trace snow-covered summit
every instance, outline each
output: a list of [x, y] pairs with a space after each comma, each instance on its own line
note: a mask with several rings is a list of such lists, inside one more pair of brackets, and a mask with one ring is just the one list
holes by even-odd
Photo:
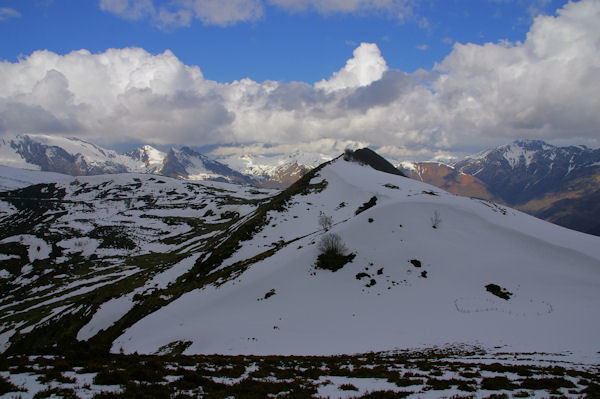
[[285, 171], [297, 167], [296, 169], [301, 169], [305, 172], [331, 159], [331, 157], [318, 153], [303, 152], [298, 150], [291, 153], [285, 153], [264, 155], [260, 154], [247, 154], [219, 157], [217, 159], [242, 173], [259, 178], [276, 178]]
[[166, 158], [167, 154], [149, 145], [144, 145], [139, 147], [124, 154], [135, 160], [143, 162], [146, 166], [148, 170], [153, 173], [159, 172], [162, 169], [165, 158]]
[[[386, 173], [341, 158], [306, 177], [273, 200], [285, 202], [266, 205], [263, 224], [238, 228], [255, 232], [248, 238], [227, 245], [237, 249], [208, 274], [223, 276], [217, 282], [193, 289], [129, 327], [113, 342], [113, 351], [152, 353], [173, 342], [190, 342], [185, 353], [272, 354], [318, 354], [351, 353], [461, 343], [504, 348], [508, 351], [541, 351], [592, 354], [600, 350], [595, 332], [600, 328], [598, 311], [600, 304], [600, 238], [561, 228], [491, 202], [454, 196], [425, 183]], [[337, 234], [354, 258], [335, 272], [315, 267], [319, 243], [326, 234]], [[318, 222], [320, 214], [331, 217], [332, 225], [326, 232]], [[249, 222], [261, 220], [258, 213]]]

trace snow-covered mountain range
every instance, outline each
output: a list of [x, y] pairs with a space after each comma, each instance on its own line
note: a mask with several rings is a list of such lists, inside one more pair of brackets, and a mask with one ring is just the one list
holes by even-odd
[[538, 140], [520, 140], [467, 158], [452, 165], [446, 165], [432, 162], [402, 163], [398, 167], [411, 177], [437, 186], [456, 194], [476, 197], [498, 201], [562, 226], [600, 236], [600, 221], [597, 217], [600, 212], [600, 149], [592, 149], [582, 146], [557, 147]]
[[18, 136], [0, 138], [0, 165], [11, 167], [80, 176], [120, 173], [148, 173], [193, 180], [217, 180], [268, 187], [283, 188], [288, 186], [309, 170], [328, 159], [322, 155], [297, 152], [293, 154], [281, 154], [277, 156], [253, 156], [248, 154], [240, 157], [211, 158], [188, 147], [172, 148], [165, 153], [149, 145], [145, 145], [122, 154], [117, 153], [80, 139], [43, 135], [20, 135]]
[[493, 193], [508, 203], [521, 204], [550, 192], [563, 191], [576, 180], [596, 175], [600, 172], [600, 149], [592, 149], [582, 146], [557, 147], [538, 140], [519, 140], [507, 145], [496, 148], [458, 162], [454, 166], [458, 171], [466, 173], [476, 177], [487, 184]]
[[[507, 145], [480, 153], [450, 165], [434, 162], [401, 162], [397, 168], [408, 176], [434, 185], [455, 194], [486, 199], [502, 203], [565, 227], [600, 236], [600, 222], [596, 216], [600, 211], [600, 149], [591, 149], [584, 146], [557, 147], [540, 141], [520, 140]], [[22, 135], [0, 139], [0, 165], [7, 165], [0, 169], [0, 185], [7, 188], [23, 187], [31, 183], [51, 181], [59, 177], [48, 172], [72, 175], [92, 175], [123, 172], [156, 174], [190, 180], [212, 180], [253, 185], [257, 187], [284, 189], [313, 168], [330, 159], [324, 154], [296, 152], [290, 154], [260, 155], [253, 154], [208, 156], [188, 147], [172, 148], [164, 152], [146, 144], [123, 155], [79, 139], [39, 135]], [[26, 172], [22, 168], [39, 170], [35, 173]]]

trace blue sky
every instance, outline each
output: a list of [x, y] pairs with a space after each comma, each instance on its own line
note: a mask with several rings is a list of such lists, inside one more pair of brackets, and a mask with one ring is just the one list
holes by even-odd
[[600, 147], [600, 0], [59, 0], [0, 0], [0, 136], [33, 133], [80, 137], [118, 150], [134, 144], [210, 146], [214, 154], [316, 152], [337, 155], [348, 147], [371, 146], [385, 156], [398, 160], [451, 159], [519, 139], [541, 139], [557, 145], [579, 144]]
[[402, 21], [392, 16], [374, 12], [352, 13], [333, 12], [324, 15], [312, 10], [294, 12], [281, 7], [265, 4], [264, 14], [256, 20], [240, 21], [223, 27], [192, 18], [189, 26], [159, 26], [149, 15], [132, 20], [102, 9], [97, 0], [2, 0], [0, 7], [13, 9], [21, 15], [0, 22], [0, 35], [4, 38], [0, 51], [0, 58], [13, 61], [36, 50], [47, 49], [62, 55], [74, 50], [85, 49], [95, 53], [111, 48], [141, 47], [154, 54], [170, 49], [185, 65], [198, 65], [208, 79], [225, 82], [248, 77], [256, 81], [273, 80], [315, 82], [328, 76], [343, 65], [356, 46], [362, 42], [377, 43], [390, 68], [411, 72], [419, 68], [430, 69], [450, 52], [454, 42], [469, 43], [496, 42], [500, 40], [523, 41], [534, 15], [541, 12], [551, 14], [567, 1], [535, 1], [436, 0], [417, 2], [412, 15]]

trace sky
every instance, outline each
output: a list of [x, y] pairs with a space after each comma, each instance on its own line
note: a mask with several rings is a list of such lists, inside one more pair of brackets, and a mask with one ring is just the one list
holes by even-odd
[[384, 155], [397, 160], [449, 159], [520, 139], [541, 139], [558, 145], [577, 144], [600, 147], [600, 0], [561, 1], [557, 0], [69, 0], [0, 0], [0, 136], [34, 133], [81, 137], [108, 147], [125, 150], [137, 144], [209, 146], [216, 155], [287, 152], [298, 150], [335, 155], [347, 147], [370, 146]]

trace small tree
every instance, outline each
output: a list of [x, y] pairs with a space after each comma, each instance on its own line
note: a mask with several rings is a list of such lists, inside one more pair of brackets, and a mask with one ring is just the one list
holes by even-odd
[[333, 218], [330, 216], [325, 215], [322, 211], [321, 211], [318, 218], [318, 222], [321, 228], [327, 231], [330, 229], [333, 223]]
[[336, 234], [330, 233], [322, 236], [318, 246], [320, 254], [315, 265], [317, 268], [330, 270], [334, 272], [343, 267], [347, 263], [352, 261], [356, 255], [352, 253], [346, 256], [347, 249], [340, 236]]
[[323, 236], [322, 237], [318, 245], [318, 248], [321, 253], [327, 255], [342, 255], [342, 256], [346, 253], [347, 249], [341, 238], [338, 234], [330, 233]]
[[432, 228], [437, 229], [441, 222], [441, 220], [439, 212], [436, 210], [435, 209], [433, 217], [431, 217]]

